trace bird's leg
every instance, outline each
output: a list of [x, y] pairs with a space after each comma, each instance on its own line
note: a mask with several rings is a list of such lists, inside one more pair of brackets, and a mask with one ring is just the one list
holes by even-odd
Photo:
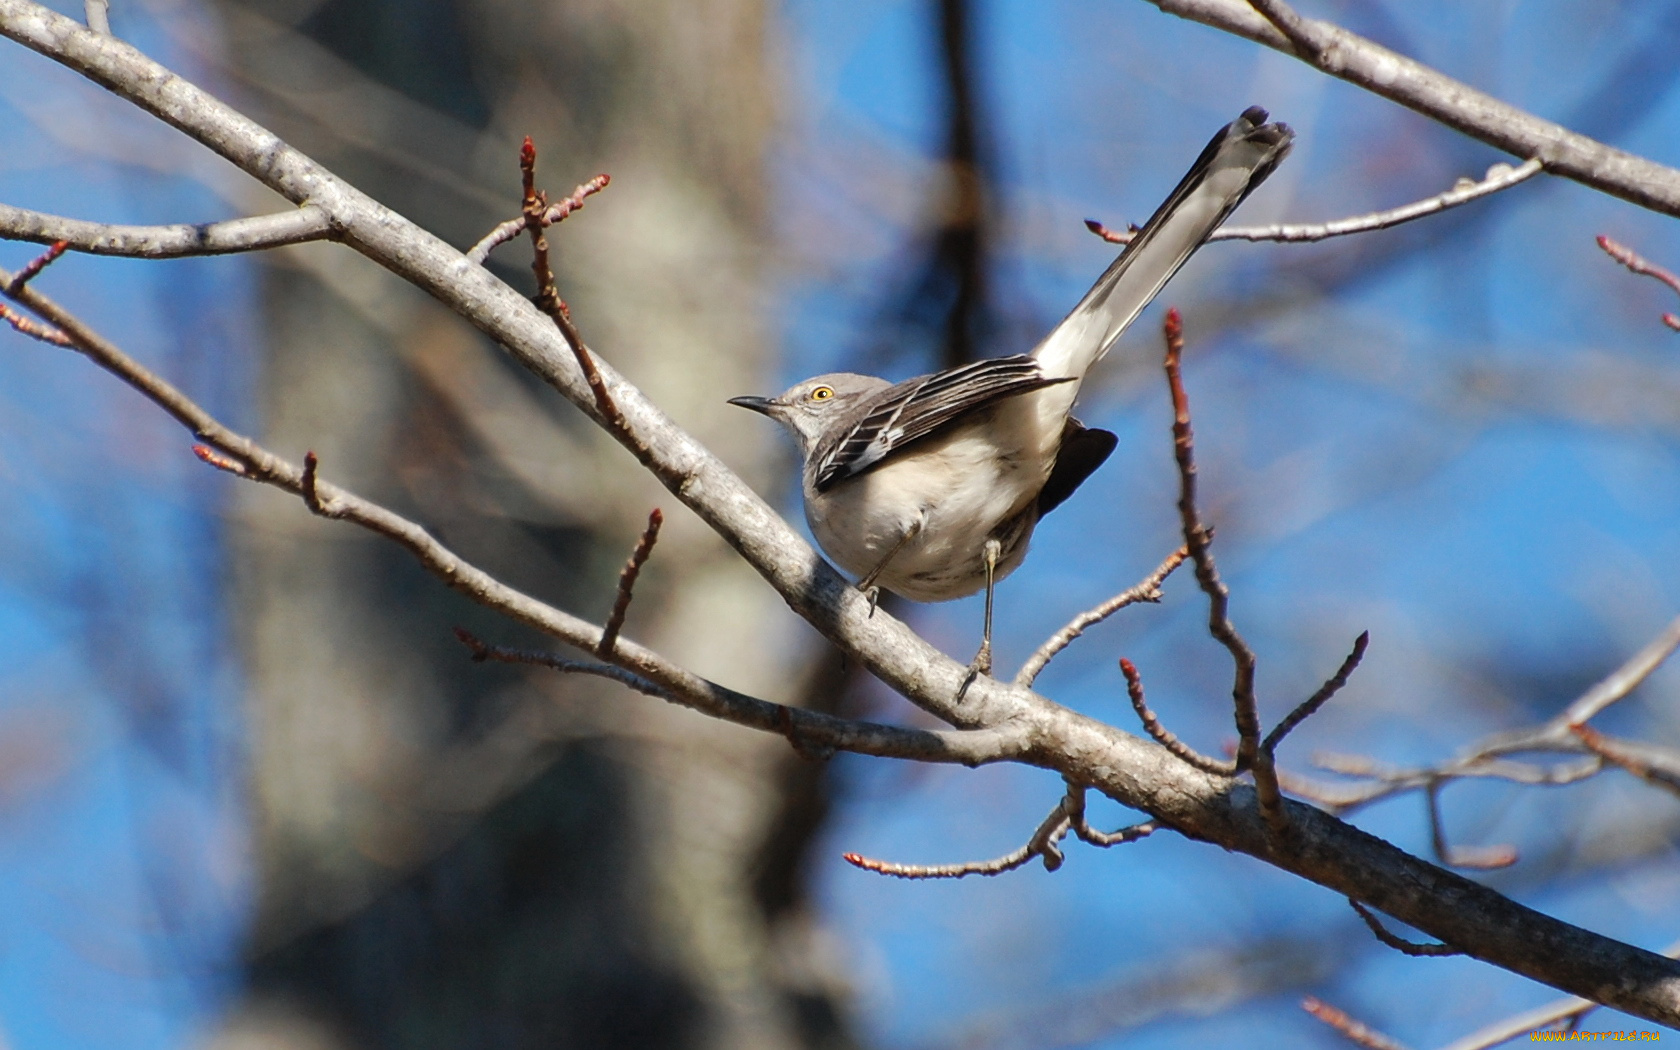
[[877, 565], [856, 584], [857, 589], [868, 597], [870, 605], [870, 614], [872, 615], [878, 603], [879, 589], [874, 583], [892, 560], [912, 538], [920, 533], [923, 519], [919, 518], [911, 524]]
[[1001, 555], [1001, 542], [995, 536], [987, 539], [983, 549], [983, 558], [986, 574], [985, 604], [983, 638], [980, 648], [969, 665], [968, 670], [958, 694], [959, 701], [980, 674], [990, 675], [992, 668], [992, 648], [991, 643], [993, 616], [995, 569]]

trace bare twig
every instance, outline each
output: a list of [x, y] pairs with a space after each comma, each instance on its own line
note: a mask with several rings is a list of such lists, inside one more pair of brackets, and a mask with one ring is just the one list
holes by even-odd
[[535, 177], [537, 155], [533, 140], [525, 136], [520, 155], [523, 193], [522, 204], [522, 220], [533, 246], [532, 268], [539, 289], [534, 304], [555, 323], [572, 352], [592, 394], [596, 408], [603, 420], [616, 431], [624, 431], [625, 421], [606, 388], [592, 352], [588, 349], [570, 316], [569, 309], [559, 294], [549, 258], [545, 230], [548, 207], [545, 194], [536, 188]]
[[1369, 631], [1358, 636], [1349, 655], [1334, 674], [1310, 697], [1296, 708], [1277, 725], [1261, 744], [1261, 750], [1270, 755], [1275, 754], [1276, 748], [1289, 733], [1343, 688], [1361, 661], [1368, 645]]
[[71, 339], [60, 330], [36, 320], [0, 302], [0, 317], [20, 333], [49, 344], [66, 347], [72, 346]]
[[1676, 617], [1666, 628], [1614, 671], [1593, 686], [1548, 725], [1560, 740], [1566, 728], [1584, 724], [1612, 704], [1626, 697], [1680, 647], [1680, 617]]
[[[1596, 240], [1601, 249], [1633, 273], [1652, 277], [1666, 285], [1680, 295], [1680, 278], [1671, 272], [1650, 262], [1637, 253], [1615, 241], [1606, 235], [1599, 235]], [[1662, 321], [1672, 329], [1680, 331], [1680, 315], [1669, 312], [1662, 315]]]
[[[1636, 653], [1573, 701], [1567, 708], [1541, 725], [1489, 735], [1450, 761], [1428, 767], [1394, 768], [1362, 756], [1315, 755], [1315, 764], [1333, 772], [1365, 779], [1367, 783], [1345, 787], [1313, 783], [1290, 776], [1289, 791], [1342, 814], [1399, 793], [1432, 789], [1458, 778], [1497, 778], [1528, 785], [1555, 786], [1575, 783], [1601, 773], [1610, 759], [1587, 742], [1578, 731], [1586, 721], [1630, 694], [1680, 646], [1680, 618], [1676, 618]], [[1680, 756], [1643, 744], [1610, 742], [1610, 749], [1629, 762], [1613, 762], [1632, 772], [1666, 788], [1665, 773], [1680, 777]], [[1512, 760], [1509, 756], [1529, 753], [1547, 753], [1586, 756], [1569, 762], [1546, 765]], [[1593, 743], [1603, 744], [1607, 738], [1593, 734]]]
[[1302, 1002], [1302, 1008], [1311, 1015], [1336, 1030], [1355, 1045], [1371, 1050], [1407, 1050], [1405, 1045], [1351, 1017], [1343, 1011], [1309, 995]]
[[[1532, 158], [1517, 167], [1501, 161], [1490, 166], [1481, 182], [1462, 178], [1450, 190], [1398, 207], [1321, 223], [1281, 224], [1221, 227], [1209, 237], [1209, 241], [1238, 240], [1257, 242], [1308, 243], [1343, 236], [1390, 228], [1424, 217], [1436, 214], [1517, 185], [1543, 170], [1544, 165], [1538, 158]], [[1126, 244], [1132, 240], [1138, 230], [1132, 227], [1122, 231], [1112, 230], [1096, 220], [1087, 219], [1086, 227], [1109, 243]]]
[[191, 447], [192, 451], [200, 460], [217, 469], [241, 478], [254, 479], [255, 475], [244, 463], [233, 457], [224, 455], [207, 446], [195, 444]]
[[1080, 614], [1042, 644], [1023, 665], [1015, 679], [1017, 686], [1030, 686], [1048, 663], [1086, 630], [1127, 606], [1142, 602], [1158, 602], [1161, 596], [1160, 587], [1166, 578], [1184, 561], [1188, 554], [1187, 548], [1180, 547], [1139, 583], [1099, 605]]
[[1161, 723], [1146, 702], [1140, 673], [1130, 660], [1121, 657], [1119, 665], [1127, 684], [1129, 698], [1144, 728], [1153, 739], [1183, 761], [1206, 772], [1222, 776], [1231, 776], [1235, 771], [1234, 764], [1205, 756], [1181, 741]]
[[842, 856], [846, 862], [865, 870], [904, 879], [931, 879], [960, 878], [970, 875], [995, 876], [1023, 866], [1034, 857], [1041, 857], [1047, 871], [1055, 871], [1061, 866], [1064, 858], [1057, 844], [1067, 833], [1070, 822], [1063, 803], [1059, 802], [1041, 824], [1027, 843], [1017, 850], [993, 860], [929, 866], [903, 864], [869, 858], [856, 853], [847, 853]]
[[470, 650], [474, 662], [495, 662], [541, 666], [565, 673], [587, 674], [618, 682], [646, 695], [669, 701], [673, 699], [670, 693], [651, 681], [625, 669], [608, 664], [567, 659], [551, 653], [489, 645], [464, 628], [456, 627], [453, 632]]
[[42, 243], [65, 242], [70, 250], [91, 254], [158, 259], [246, 252], [330, 238], [335, 236], [324, 209], [311, 204], [279, 213], [204, 224], [182, 224], [151, 226], [120, 225], [73, 219], [0, 204], [0, 237]]
[[1409, 956], [1418, 957], [1444, 957], [1464, 954], [1461, 950], [1445, 944], [1423, 944], [1411, 942], [1398, 937], [1384, 927], [1375, 914], [1356, 899], [1349, 898], [1349, 903], [1360, 916], [1376, 937], [1385, 945]]
[[1432, 847], [1439, 862], [1453, 867], [1477, 870], [1495, 870], [1508, 867], [1518, 861], [1518, 852], [1514, 846], [1508, 844], [1482, 847], [1453, 846], [1446, 836], [1439, 801], [1441, 782], [1434, 782], [1424, 791], [1431, 836]]
[[1086, 817], [1085, 802], [1086, 786], [1068, 780], [1063, 806], [1071, 828], [1079, 839], [1089, 844], [1104, 848], [1131, 843], [1148, 836], [1158, 830], [1161, 825], [1156, 821], [1145, 821], [1109, 832], [1104, 832], [1091, 827]]
[[84, 7], [85, 17], [88, 27], [95, 32], [106, 34], [110, 34], [109, 13], [109, 0], [84, 0]]
[[[610, 182], [610, 175], [603, 173], [575, 188], [572, 194], [551, 205], [542, 213], [541, 224], [545, 227], [561, 222], [573, 212], [583, 207], [586, 198], [604, 189]], [[495, 248], [516, 238], [528, 228], [528, 219], [523, 215], [501, 223], [466, 252], [467, 259], [482, 265]]]
[[615, 601], [596, 650], [597, 654], [605, 658], [611, 656], [632, 600], [634, 585], [643, 566], [651, 555], [663, 521], [662, 511], [655, 507], [651, 512], [645, 529], [620, 575]]
[[1220, 579], [1211, 550], [1211, 534], [1199, 515], [1196, 500], [1196, 470], [1190, 411], [1181, 373], [1183, 345], [1182, 320], [1177, 309], [1169, 310], [1164, 327], [1167, 346], [1164, 365], [1170, 389], [1174, 415], [1173, 430], [1175, 456], [1180, 476], [1179, 508], [1182, 534], [1199, 584], [1209, 600], [1208, 630], [1230, 653], [1234, 666], [1233, 696], [1235, 721], [1239, 736], [1234, 771], [1252, 771], [1262, 814], [1274, 831], [1282, 826], [1281, 796], [1270, 759], [1260, 751], [1261, 730], [1254, 688], [1256, 656], [1228, 618], [1229, 590]]
[[13, 298], [21, 288], [62, 255], [68, 246], [68, 242], [60, 240], [52, 243], [47, 250], [32, 260], [16, 274], [4, 290], [4, 294]]
[[1586, 748], [1605, 761], [1671, 793], [1680, 794], [1680, 754], [1673, 750], [1639, 742], [1618, 740], [1584, 725], [1571, 727], [1572, 732]]

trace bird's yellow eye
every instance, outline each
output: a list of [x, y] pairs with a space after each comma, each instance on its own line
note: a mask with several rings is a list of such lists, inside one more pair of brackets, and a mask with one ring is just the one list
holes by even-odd
[[830, 399], [835, 396], [835, 391], [830, 386], [818, 386], [811, 391], [808, 398], [813, 401], [824, 401]]

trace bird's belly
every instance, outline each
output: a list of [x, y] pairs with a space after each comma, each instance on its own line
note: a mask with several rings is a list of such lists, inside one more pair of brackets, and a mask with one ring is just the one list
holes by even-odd
[[[915, 601], [944, 601], [972, 594], [985, 586], [984, 550], [987, 539], [996, 535], [1002, 546], [995, 578], [1000, 579], [1021, 564], [1036, 517], [1036, 500], [1046, 478], [1030, 465], [1044, 460], [1028, 455], [999, 455], [995, 442], [982, 438], [975, 427], [964, 427], [900, 453], [871, 471], [837, 484], [821, 497], [826, 507], [820, 524], [811, 513], [811, 492], [807, 492], [807, 518], [820, 545], [843, 568], [860, 577], [875, 571], [890, 553], [892, 558], [876, 579], [877, 585]], [[894, 546], [913, 528], [918, 531], [894, 553]]]

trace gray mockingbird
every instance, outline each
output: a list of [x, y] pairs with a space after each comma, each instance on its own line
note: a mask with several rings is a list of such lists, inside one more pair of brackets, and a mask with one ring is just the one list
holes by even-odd
[[807, 379], [774, 398], [738, 397], [729, 402], [773, 417], [794, 435], [804, 460], [803, 489], [806, 518], [819, 545], [873, 595], [877, 586], [919, 602], [946, 601], [987, 589], [984, 637], [970, 674], [990, 673], [993, 584], [1021, 564], [1037, 521], [1067, 498], [1110, 455], [1118, 439], [1107, 431], [1085, 427], [1069, 414], [1085, 375], [1193, 253], [1288, 153], [1294, 133], [1283, 123], [1267, 123], [1267, 111], [1253, 106], [1215, 135], [1180, 183], [1067, 317], [1029, 354], [984, 360], [894, 384], [872, 376], [838, 372]]

